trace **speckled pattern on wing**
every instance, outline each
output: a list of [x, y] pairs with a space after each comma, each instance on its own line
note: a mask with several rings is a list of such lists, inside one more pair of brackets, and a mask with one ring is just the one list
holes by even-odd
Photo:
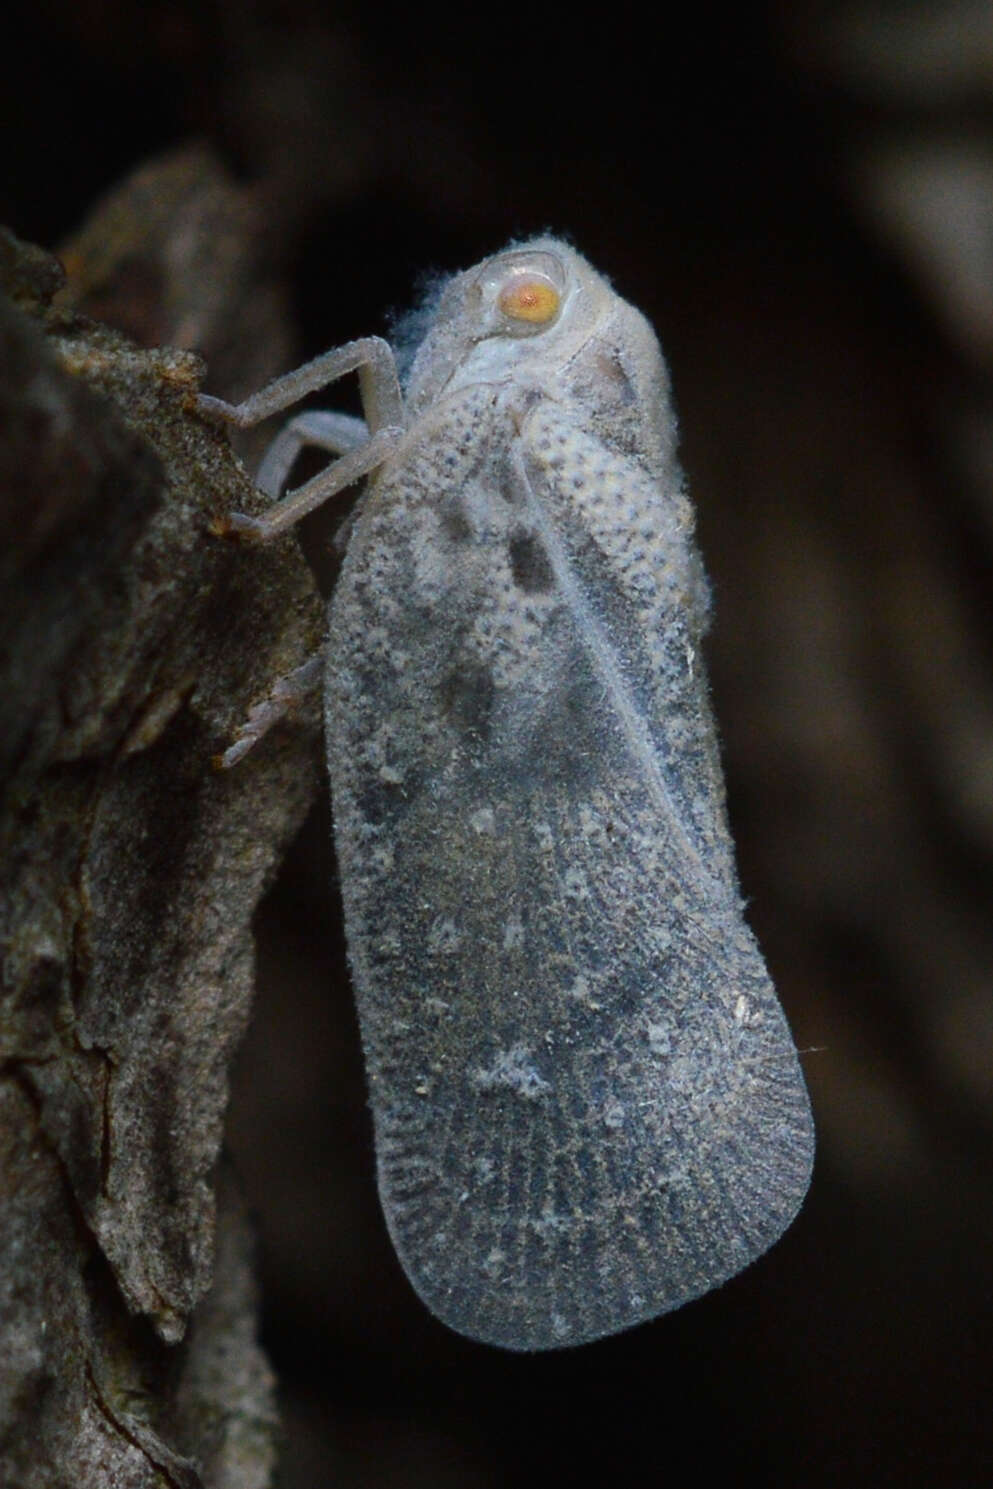
[[664, 368], [650, 327], [566, 246], [545, 240], [522, 248], [560, 255], [569, 287], [559, 324], [500, 348], [496, 363], [460, 330], [473, 309], [471, 274], [456, 279], [414, 369], [407, 440], [369, 484], [332, 603], [327, 702], [328, 747], [346, 926], [368, 1068], [384, 1212], [404, 1267], [429, 1308], [462, 1333], [518, 1350], [578, 1344], [673, 1308], [725, 1280], [766, 1249], [792, 1220], [808, 1184], [813, 1143], [809, 1105], [789, 1032], [740, 903], [700, 648], [709, 602], [678, 466]]

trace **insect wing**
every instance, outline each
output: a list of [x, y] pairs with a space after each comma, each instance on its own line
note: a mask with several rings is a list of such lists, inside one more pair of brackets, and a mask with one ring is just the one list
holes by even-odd
[[485, 383], [460, 389], [424, 413], [401, 457], [372, 484], [332, 602], [327, 723], [337, 842], [350, 953], [366, 1055], [383, 1207], [402, 1264], [428, 1307], [461, 1333], [518, 1350], [580, 1343], [675, 1307], [729, 1277], [768, 1247], [792, 1219], [808, 1183], [812, 1142], [809, 1109], [789, 1032], [737, 899], [710, 713], [695, 648], [704, 625], [704, 594], [682, 493], [662, 490], [639, 462], [607, 447], [561, 404]]

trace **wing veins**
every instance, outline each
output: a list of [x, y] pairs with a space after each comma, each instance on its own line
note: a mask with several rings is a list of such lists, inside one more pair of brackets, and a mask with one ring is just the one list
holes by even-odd
[[668, 823], [677, 847], [683, 851], [716, 898], [720, 897], [720, 884], [707, 868], [686, 830], [658, 763], [656, 748], [630, 690], [625, 684], [615, 651], [604, 629], [585, 599], [566, 552], [535, 491], [519, 453], [515, 452], [514, 461], [527, 496], [530, 510], [542, 539], [556, 582], [577, 620], [582, 642], [605, 691], [613, 703], [627, 743], [636, 761], [641, 767], [662, 815]]

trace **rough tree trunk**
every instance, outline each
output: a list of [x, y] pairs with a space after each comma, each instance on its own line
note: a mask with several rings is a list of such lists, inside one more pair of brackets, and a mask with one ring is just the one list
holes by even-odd
[[[210, 537], [211, 515], [252, 507], [257, 497], [226, 441], [191, 411], [204, 364], [188, 350], [142, 350], [115, 332], [57, 308], [63, 274], [57, 262], [8, 238], [1, 248], [6, 297], [0, 300], [0, 518], [4, 525], [0, 611], [0, 776], [5, 786], [0, 826], [2, 983], [0, 1007], [0, 1461], [9, 1486], [266, 1486], [273, 1467], [273, 1376], [255, 1341], [250, 1237], [234, 1185], [217, 1175], [230, 1063], [248, 1018], [253, 979], [252, 912], [309, 804], [318, 777], [314, 730], [280, 728], [236, 771], [217, 772], [211, 760], [275, 677], [299, 664], [320, 640], [322, 607], [294, 539], [261, 554]], [[212, 350], [256, 384], [264, 379], [258, 333], [268, 305], [250, 242], [251, 208], [201, 153], [142, 172], [104, 211], [100, 232], [77, 240], [74, 273], [93, 295], [130, 276], [132, 307], [148, 285], [149, 330]], [[268, 339], [275, 359], [286, 357], [275, 331]]]

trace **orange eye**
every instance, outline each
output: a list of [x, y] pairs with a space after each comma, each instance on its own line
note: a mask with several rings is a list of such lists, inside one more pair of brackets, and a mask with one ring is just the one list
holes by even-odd
[[532, 276], [519, 276], [512, 279], [501, 292], [498, 299], [499, 310], [510, 319], [537, 325], [548, 324], [557, 314], [562, 300], [557, 290], [545, 279]]

